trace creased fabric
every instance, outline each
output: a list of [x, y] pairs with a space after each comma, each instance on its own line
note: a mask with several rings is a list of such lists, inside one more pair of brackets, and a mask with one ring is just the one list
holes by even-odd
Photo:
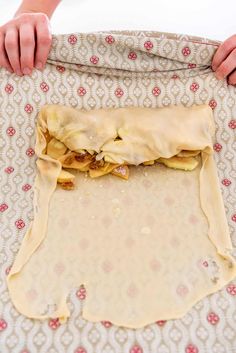
[[[44, 104], [63, 104], [71, 107], [88, 109], [131, 106], [160, 107], [182, 104], [189, 107], [195, 104], [208, 104], [212, 108], [216, 125], [216, 132], [214, 144], [214, 157], [220, 182], [228, 224], [233, 246], [235, 242], [235, 88], [227, 85], [226, 81], [218, 81], [210, 69], [212, 58], [220, 42], [207, 39], [168, 33], [129, 31], [110, 31], [112, 32], [82, 33], [53, 36], [53, 45], [44, 72], [34, 70], [31, 77], [26, 76], [21, 78], [2, 69], [0, 73], [1, 137], [2, 196], [1, 209], [2, 222], [1, 230], [3, 245], [1, 253], [4, 262], [3, 271], [8, 273], [21, 243], [26, 230], [33, 218], [33, 192], [32, 187], [36, 172], [34, 148], [35, 142], [35, 128], [37, 113]], [[176, 351], [184, 352], [191, 348], [196, 351], [220, 349], [224, 352], [234, 351], [234, 340], [230, 332], [234, 319], [235, 282], [231, 282], [225, 289], [204, 299], [194, 306], [183, 319], [171, 320], [161, 326], [153, 324], [147, 328], [154, 333], [148, 338], [145, 329], [141, 330], [140, 336], [135, 337], [135, 331], [127, 329], [121, 332], [129, 337], [126, 343], [127, 351], [138, 348], [152, 352], [155, 344], [165, 345], [167, 352]], [[34, 352], [42, 350], [45, 344], [36, 339], [36, 346], [29, 348], [29, 343], [36, 331], [44, 337], [53, 327], [62, 330], [57, 320], [49, 320], [50, 328], [44, 321], [31, 328], [23, 328], [30, 325], [30, 321], [25, 321], [12, 305], [6, 290], [6, 281], [2, 281], [1, 288], [6, 305], [2, 308], [1, 322], [3, 345], [6, 352], [21, 350], [19, 343], [11, 343], [4, 338], [5, 332], [12, 333], [21, 339], [26, 334], [25, 345], [28, 350]], [[108, 344], [103, 333], [105, 328], [98, 323], [94, 324], [80, 321], [79, 329], [74, 320], [80, 315], [80, 304], [84, 303], [86, 292], [81, 288], [71, 294], [68, 299], [74, 310], [65, 330], [69, 336], [78, 335], [78, 329], [82, 337], [87, 337], [87, 343], [81, 341], [81, 349], [93, 350], [95, 346], [92, 336], [87, 336], [86, 325], [96, 330], [104, 339], [103, 348]], [[73, 352], [80, 344], [75, 340], [69, 347], [62, 338], [56, 342], [54, 330], [47, 344], [52, 350]], [[118, 328], [113, 324], [115, 335], [114, 342], [110, 344], [114, 351], [124, 350], [124, 342], [118, 334]], [[206, 346], [203, 329], [212, 340]], [[107, 330], [111, 329], [107, 323]]]

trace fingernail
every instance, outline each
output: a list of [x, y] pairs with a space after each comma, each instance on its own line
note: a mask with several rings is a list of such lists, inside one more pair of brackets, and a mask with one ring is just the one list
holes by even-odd
[[36, 68], [39, 70], [42, 70], [43, 68], [43, 66], [41, 62], [39, 62], [36, 64]]
[[31, 70], [30, 69], [26, 67], [26, 68], [23, 69], [23, 73], [26, 75], [30, 75], [31, 74]]
[[16, 73], [18, 76], [22, 76], [22, 74], [21, 70], [17, 69], [16, 72]]
[[214, 72], [216, 69], [215, 65], [212, 65], [211, 67]]

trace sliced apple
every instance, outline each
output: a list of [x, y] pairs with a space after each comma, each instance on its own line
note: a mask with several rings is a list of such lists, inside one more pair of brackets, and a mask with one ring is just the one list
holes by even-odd
[[162, 164], [163, 164], [169, 168], [187, 170], [185, 171], [190, 171], [196, 168], [198, 164], [199, 163], [197, 159], [193, 157], [179, 157], [173, 156], [175, 157], [167, 158], [160, 158], [155, 161]]
[[47, 155], [51, 156], [53, 158], [57, 159], [65, 154], [67, 150], [67, 147], [60, 141], [53, 137], [49, 142], [47, 146]]
[[155, 160], [148, 160], [150, 161], [146, 161], [141, 164], [145, 165], [153, 165], [155, 162]]
[[117, 167], [120, 165], [118, 164], [114, 164], [106, 162], [103, 163], [105, 164], [101, 167], [97, 169], [90, 169], [89, 167], [89, 173], [90, 177], [94, 178], [102, 176], [108, 174]]
[[71, 168], [76, 169], [82, 171], [87, 171], [90, 163], [94, 160], [94, 157], [89, 154], [90, 153], [81, 154], [74, 152], [70, 151], [70, 152], [63, 156], [59, 158], [59, 160], [64, 168]]
[[74, 185], [75, 176], [69, 172], [62, 169], [57, 179], [57, 183], [60, 184], [63, 189], [69, 190], [74, 189], [75, 183]]
[[115, 175], [116, 176], [120, 177], [126, 180], [128, 180], [129, 176], [129, 169], [127, 165], [119, 165], [119, 166], [112, 170], [111, 174]]
[[177, 155], [179, 157], [194, 157], [198, 155], [201, 151], [199, 150], [192, 151], [190, 150], [184, 150], [180, 151]]

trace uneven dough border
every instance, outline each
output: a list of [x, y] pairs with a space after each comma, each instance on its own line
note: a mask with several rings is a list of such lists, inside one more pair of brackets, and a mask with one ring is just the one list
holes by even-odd
[[[26, 313], [17, 303], [15, 299], [14, 286], [14, 278], [21, 270], [46, 236], [47, 228], [47, 221], [50, 199], [57, 186], [57, 178], [60, 173], [62, 167], [60, 162], [42, 153], [46, 145], [46, 141], [41, 129], [37, 127], [36, 143], [35, 150], [38, 160], [36, 161], [37, 167], [37, 173], [34, 184], [34, 197], [33, 201], [34, 211], [34, 219], [31, 223], [25, 235], [20, 248], [10, 272], [7, 277], [7, 283], [11, 298], [15, 306], [20, 313], [29, 317], [37, 319], [47, 319], [49, 315], [32, 316], [32, 313]], [[236, 276], [236, 262], [231, 254], [232, 246], [227, 223], [216, 167], [213, 155], [213, 148], [210, 140], [209, 143], [201, 152], [202, 165], [199, 176], [200, 196], [200, 201], [202, 209], [208, 221], [209, 227], [208, 235], [212, 242], [215, 246], [218, 254], [230, 262], [232, 266], [231, 267], [230, 275], [226, 278], [219, 280], [212, 291], [208, 291], [206, 295], [213, 293], [220, 289], [232, 279]], [[55, 318], [59, 317], [61, 322], [65, 322], [70, 315], [66, 302], [67, 293], [57, 310], [51, 317]], [[84, 318], [95, 322], [100, 320], [90, 315], [86, 310], [86, 301], [83, 313]], [[44, 200], [42, 200], [40, 191], [42, 188], [47, 189]], [[182, 317], [187, 311], [180, 312], [176, 315], [176, 318]], [[209, 205], [214, 205], [217, 198], [217, 210], [213, 211], [213, 208]], [[188, 310], [203, 297], [201, 296], [191, 304]], [[213, 119], [209, 124], [209, 129], [213, 130], [214, 122]], [[53, 168], [53, 176], [51, 176], [46, 172]], [[143, 327], [151, 322], [144, 322], [138, 327]], [[162, 320], [173, 319], [167, 315]], [[122, 325], [118, 322], [113, 323], [117, 325]], [[40, 229], [39, 224], [44, 226]], [[217, 218], [217, 224], [214, 222]]]

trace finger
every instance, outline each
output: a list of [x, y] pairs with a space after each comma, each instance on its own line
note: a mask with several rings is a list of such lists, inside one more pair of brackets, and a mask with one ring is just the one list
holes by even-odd
[[8, 59], [5, 49], [4, 42], [5, 34], [1, 33], [0, 34], [0, 66], [5, 68], [12, 73], [13, 73], [13, 71]]
[[226, 58], [229, 54], [236, 46], [236, 35], [233, 35], [221, 44], [217, 50], [213, 58], [212, 63], [212, 69], [215, 71]]
[[33, 68], [34, 64], [34, 57], [35, 41], [34, 26], [28, 23], [25, 23], [20, 26], [19, 30], [20, 44], [20, 63], [22, 72], [27, 75], [30, 74]]
[[215, 73], [217, 78], [221, 80], [222, 79], [229, 75], [236, 67], [236, 49], [234, 49], [229, 55], [217, 69]]
[[17, 29], [14, 27], [7, 29], [7, 31], [5, 37], [5, 46], [7, 55], [10, 63], [13, 69], [16, 74], [21, 76], [23, 75], [21, 71], [20, 65], [19, 54], [19, 50], [18, 33]]
[[36, 45], [35, 64], [36, 68], [41, 69], [43, 68], [46, 62], [51, 47], [52, 39], [52, 38], [48, 25], [46, 17], [45, 19], [42, 26], [42, 22], [36, 24]]
[[232, 72], [228, 78], [228, 83], [232, 85], [236, 85], [236, 70], [233, 71], [235, 72]]

